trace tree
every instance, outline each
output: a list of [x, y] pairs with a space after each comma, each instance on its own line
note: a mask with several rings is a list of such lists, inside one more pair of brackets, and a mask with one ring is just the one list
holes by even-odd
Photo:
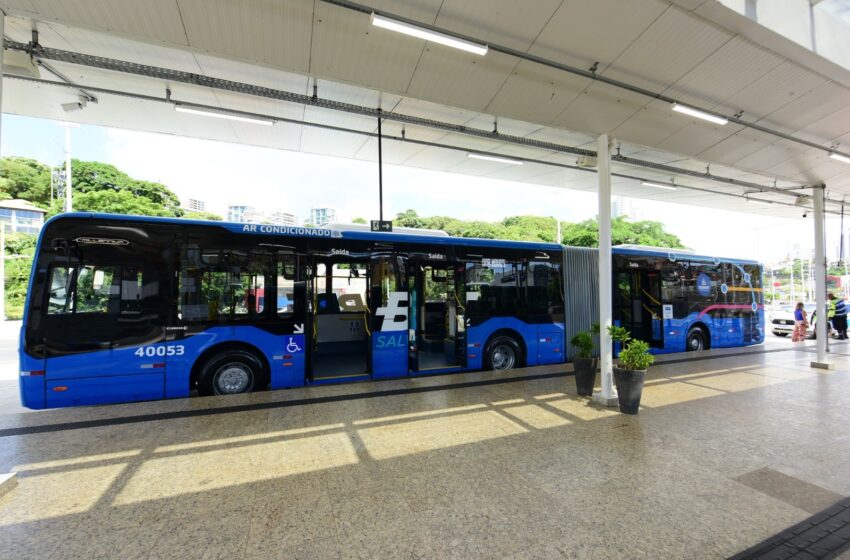
[[101, 212], [179, 217], [183, 215], [178, 196], [160, 183], [134, 179], [111, 164], [73, 160], [72, 169], [74, 210]]
[[367, 222], [364, 218], [360, 217], [355, 217], [352, 221], [352, 223], [357, 224], [366, 224]]
[[[73, 206], [75, 211], [138, 215], [151, 216], [172, 217], [176, 215], [171, 209], [155, 203], [148, 198], [137, 196], [128, 190], [105, 190], [95, 191], [91, 190], [86, 192], [74, 192], [73, 197]], [[63, 200], [56, 200], [51, 210], [50, 214], [56, 214], [61, 212], [63, 208]]]
[[37, 236], [32, 234], [18, 233], [14, 234], [7, 234], [5, 249], [6, 254], [5, 267], [5, 284], [6, 314], [8, 319], [20, 319], [23, 313], [30, 273], [37, 240]]
[[541, 242], [557, 242], [557, 221], [551, 217], [530, 216], [527, 215], [523, 216], [515, 216], [506, 218], [501, 222], [507, 231], [506, 239]]
[[401, 227], [418, 228], [423, 228], [427, 227], [424, 220], [420, 218], [415, 210], [409, 209], [405, 211], [398, 213], [394, 222]]
[[[622, 216], [612, 219], [612, 245], [635, 244], [671, 248], [683, 248], [681, 241], [678, 237], [665, 231], [661, 222], [647, 221], [630, 222], [626, 217]], [[581, 222], [567, 225], [563, 230], [563, 243], [567, 245], [587, 247], [598, 247], [598, 224], [595, 218]]]
[[198, 220], [217, 221], [222, 221], [223, 217], [214, 213], [210, 212], [202, 211], [186, 211], [182, 217], [188, 219]]
[[35, 205], [46, 209], [50, 202], [50, 191], [51, 171], [48, 166], [30, 158], [14, 157], [7, 157], [0, 160], [0, 199], [23, 199], [29, 201]]

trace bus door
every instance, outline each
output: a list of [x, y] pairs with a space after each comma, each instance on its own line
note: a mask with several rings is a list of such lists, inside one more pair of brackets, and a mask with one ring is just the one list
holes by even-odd
[[[276, 335], [281, 336], [272, 354], [276, 363], [279, 358], [283, 367], [273, 367], [270, 383], [271, 389], [302, 386], [305, 380], [307, 347], [306, 295], [304, 277], [304, 256], [288, 251], [278, 251], [270, 265], [271, 273], [263, 280], [264, 286], [255, 289], [248, 294], [250, 304], [259, 314], [266, 313], [271, 320], [271, 331]], [[248, 279], [257, 285], [257, 277]]]
[[309, 272], [308, 285], [308, 315], [310, 346], [309, 360], [309, 374], [314, 381], [355, 376], [367, 376], [369, 371], [371, 340], [369, 298], [369, 259], [344, 256], [317, 256], [308, 261]]
[[385, 378], [405, 376], [409, 374], [408, 350], [409, 314], [410, 310], [406, 271], [407, 267], [406, 258], [390, 253], [373, 255], [370, 264], [370, 295], [369, 302], [371, 313], [371, 370], [373, 378]]
[[648, 342], [652, 347], [663, 348], [663, 313], [661, 301], [661, 277], [659, 271], [642, 269], [619, 270], [615, 277], [615, 297], [617, 312], [621, 325], [630, 331], [633, 338]]
[[466, 336], [464, 267], [442, 262], [438, 263], [421, 261], [412, 265], [411, 269], [415, 276], [415, 281], [411, 282], [411, 327], [413, 331], [412, 369], [421, 373], [437, 370], [466, 367]]

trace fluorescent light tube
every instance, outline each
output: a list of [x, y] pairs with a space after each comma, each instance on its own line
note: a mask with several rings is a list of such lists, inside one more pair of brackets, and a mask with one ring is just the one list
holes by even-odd
[[640, 182], [644, 186], [667, 190], [676, 190], [676, 187], [669, 185], [664, 184], [645, 181]]
[[372, 25], [401, 33], [462, 50], [479, 55], [485, 55], [488, 51], [487, 45], [479, 44], [421, 27], [388, 18], [372, 13], [371, 18]]
[[673, 103], [672, 108], [674, 111], [689, 115], [694, 117], [721, 125], [724, 125], [728, 123], [728, 119], [710, 114], [700, 110], [677, 103]]
[[175, 111], [180, 112], [230, 120], [270, 126], [274, 124], [274, 120], [255, 117], [244, 116], [226, 112], [200, 108], [178, 104], [175, 104]]
[[831, 152], [829, 155], [830, 158], [839, 161], [850, 164], [850, 157], [845, 156], [834, 152]]
[[763, 200], [757, 199], [753, 199], [749, 197], [746, 198], [747, 202], [762, 206], [769, 206], [773, 203], [770, 201]]
[[520, 160], [516, 160], [514, 159], [488, 155], [477, 153], [468, 153], [468, 157], [474, 159], [484, 160], [496, 162], [513, 165], [522, 165], [524, 162]]

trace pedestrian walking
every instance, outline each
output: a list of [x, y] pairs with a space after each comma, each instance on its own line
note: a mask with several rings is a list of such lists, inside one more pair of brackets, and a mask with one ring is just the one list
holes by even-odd
[[795, 342], [804, 341], [806, 338], [806, 334], [808, 326], [807, 316], [803, 302], [797, 302], [794, 313], [795, 323], [795, 327], [792, 336], [792, 341]]
[[837, 338], [840, 340], [847, 340], [847, 329], [848, 325], [847, 316], [847, 307], [844, 298], [841, 297], [836, 299], [835, 308], [835, 313], [833, 321], [833, 324], [837, 332]]

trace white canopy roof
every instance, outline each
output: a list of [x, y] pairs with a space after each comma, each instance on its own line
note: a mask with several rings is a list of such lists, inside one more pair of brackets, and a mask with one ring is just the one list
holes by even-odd
[[[482, 57], [371, 26], [369, 15], [319, 0], [75, 0], [0, 0], [7, 14], [5, 38], [26, 43], [37, 28], [42, 46], [210, 76], [312, 96], [315, 82], [319, 98], [490, 131], [497, 116], [499, 133], [595, 151], [595, 135], [606, 131], [619, 140], [622, 155], [772, 187], [789, 188], [824, 183], [832, 200], [850, 193], [850, 165], [828, 158], [828, 152], [735, 124], [717, 125], [672, 112], [669, 103], [492, 50]], [[564, 64], [586, 69], [597, 63], [598, 74], [723, 114], [768, 127], [826, 148], [850, 146], [850, 72], [813, 55], [788, 56], [787, 41], [714, 2], [699, 0], [619, 0], [517, 2], [510, 0], [374, 0], [373, 8]], [[4, 80], [4, 112], [376, 161], [375, 138], [283, 121], [269, 127], [177, 113], [171, 104], [133, 96], [163, 97], [170, 87], [170, 99], [374, 133], [377, 121], [371, 117], [143, 76], [48, 60], [49, 66], [80, 85], [127, 92], [131, 97], [94, 92], [98, 102], [68, 113], [61, 106], [77, 99], [77, 90], [10, 79]], [[415, 140], [460, 148], [387, 141], [384, 145], [384, 162], [582, 190], [595, 190], [596, 176], [586, 171], [526, 162], [523, 166], [467, 158], [466, 149], [574, 166], [575, 154], [388, 120], [383, 133]], [[614, 162], [614, 173], [703, 189], [661, 190], [641, 185], [639, 180], [615, 176], [614, 194], [775, 215], [799, 216], [798, 210], [788, 206], [747, 204], [739, 195], [753, 189]], [[751, 195], [761, 200], [794, 203], [793, 197], [767, 192]], [[57, 80], [43, 68], [41, 78]]]

